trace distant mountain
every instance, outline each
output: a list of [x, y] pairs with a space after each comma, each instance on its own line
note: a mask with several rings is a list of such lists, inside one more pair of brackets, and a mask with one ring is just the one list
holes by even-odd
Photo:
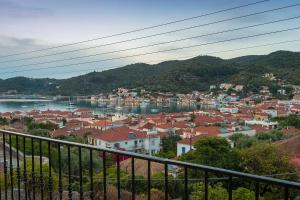
[[300, 52], [277, 51], [268, 55], [257, 56], [257, 55], [246, 56], [225, 60], [217, 57], [205, 56], [200, 56], [181, 61], [178, 60], [168, 61], [153, 65], [138, 63], [122, 67], [101, 72], [95, 72], [84, 75], [62, 80], [52, 79], [33, 79], [22, 77], [17, 77], [4, 80], [0, 80], [0, 92], [5, 92], [9, 90], [16, 90], [23, 93], [30, 94], [43, 94], [54, 95], [58, 94], [65, 95], [82, 95], [97, 94], [103, 92], [108, 92], [119, 87], [134, 88], [143, 88], [147, 90], [156, 91], [188, 92], [195, 90], [205, 90], [209, 88], [209, 85], [215, 85], [224, 82], [228, 82], [236, 84], [242, 84], [250, 88], [263, 84], [271, 84], [261, 76], [265, 73], [272, 73], [277, 77], [289, 83], [300, 84]]

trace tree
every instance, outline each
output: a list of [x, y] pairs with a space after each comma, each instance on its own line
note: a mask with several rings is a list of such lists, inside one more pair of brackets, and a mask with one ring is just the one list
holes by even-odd
[[280, 150], [279, 147], [273, 144], [265, 143], [258, 143], [249, 148], [241, 150], [241, 166], [244, 172], [253, 173], [251, 174], [267, 175], [284, 173], [291, 172], [295, 172], [295, 168], [289, 162], [290, 158], [287, 154]]
[[201, 164], [217, 167], [233, 169], [238, 169], [239, 161], [239, 156], [238, 151], [232, 148], [227, 140], [223, 138], [211, 137], [207, 137], [200, 140], [194, 145], [195, 149], [194, 151], [190, 151], [186, 154], [184, 154], [181, 158], [181, 160], [185, 161], [190, 162]]
[[262, 133], [256, 134], [255, 137], [259, 140], [274, 142], [282, 139], [283, 137], [283, 133], [281, 131], [275, 130], [271, 130], [273, 131], [270, 131]]
[[[237, 189], [233, 191], [233, 200], [254, 200], [255, 198], [255, 192], [245, 188], [241, 187], [237, 188]], [[265, 198], [261, 197], [258, 199], [262, 200]]]
[[[209, 185], [208, 190], [208, 199], [211, 200], [227, 200], [228, 198], [228, 193], [226, 189], [221, 186], [223, 185], [219, 184], [217, 184], [213, 186]], [[200, 184], [193, 184], [191, 188], [192, 191], [190, 197], [191, 200], [204, 200], [204, 186], [201, 182]]]
[[0, 125], [8, 125], [8, 120], [6, 118], [0, 117]]
[[[227, 200], [228, 198], [228, 191], [219, 183], [216, 184], [208, 186], [208, 199], [211, 200]], [[251, 200], [255, 199], [255, 193], [247, 188], [239, 187], [237, 189], [233, 190], [232, 195], [232, 199], [235, 200]], [[201, 182], [200, 184], [193, 184], [191, 188], [192, 191], [190, 197], [191, 200], [204, 200], [204, 186]], [[262, 200], [265, 199], [261, 197], [258, 199]]]
[[296, 128], [300, 128], [300, 116], [296, 115], [290, 115], [286, 117], [277, 117], [273, 118], [273, 121], [277, 121], [279, 124], [279, 128], [284, 128], [288, 126], [292, 126]]
[[253, 137], [239, 133], [236, 133], [231, 136], [230, 137], [229, 139], [234, 142], [234, 147], [239, 148], [237, 149], [247, 148], [251, 146], [256, 142], [257, 142], [257, 139], [254, 137]]
[[162, 151], [157, 154], [156, 156], [167, 158], [171, 158], [176, 157], [177, 146], [177, 142], [181, 139], [179, 135], [172, 135], [168, 137], [162, 139]]

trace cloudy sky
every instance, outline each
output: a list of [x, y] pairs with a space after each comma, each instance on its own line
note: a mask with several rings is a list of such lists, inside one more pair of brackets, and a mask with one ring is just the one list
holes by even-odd
[[[77, 42], [142, 28], [181, 19], [195, 16], [254, 2], [259, 0], [212, 0], [208, 1], [200, 0], [112, 0], [108, 1], [100, 0], [0, 0], [0, 78], [7, 78], [16, 76], [37, 77], [65, 78], [90, 72], [95, 70], [100, 71], [138, 62], [145, 62], [151, 64], [173, 59], [183, 59], [199, 55], [209, 55], [218, 56], [226, 59], [239, 56], [253, 54], [267, 54], [273, 51], [282, 50], [300, 51], [300, 33], [299, 29], [279, 33], [207, 45], [179, 50], [155, 53], [148, 55], [139, 55], [187, 46], [204, 44], [275, 31], [300, 27], [300, 6], [293, 7], [214, 24], [210, 25], [200, 26], [209, 23], [299, 3], [299, 0], [273, 0], [243, 8], [156, 28], [124, 35], [107, 38], [65, 47], [25, 54], [10, 55]], [[148, 47], [144, 46], [208, 34], [285, 19], [290, 20], [225, 33], [199, 37], [182, 41]], [[188, 30], [175, 32], [117, 44], [109, 44], [116, 42], [167, 32], [192, 26], [199, 26]], [[225, 52], [219, 52], [223, 51], [298, 39], [299, 42], [293, 42], [276, 45]], [[127, 49], [141, 47], [132, 51]], [[119, 59], [112, 59], [120, 57], [128, 57]], [[88, 62], [90, 64], [77, 64]], [[84, 49], [79, 51], [73, 50]]]

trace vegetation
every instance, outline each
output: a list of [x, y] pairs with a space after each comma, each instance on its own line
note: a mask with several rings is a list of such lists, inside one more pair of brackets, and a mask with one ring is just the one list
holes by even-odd
[[2, 117], [0, 117], [0, 125], [8, 125], [9, 123], [7, 119]]
[[[220, 183], [213, 185], [209, 185], [208, 190], [208, 200], [227, 200], [228, 198], [228, 194], [227, 189], [221, 184]], [[232, 194], [233, 200], [254, 200], [255, 198], [255, 193], [252, 191], [248, 189], [241, 187], [236, 188], [238, 189], [233, 190], [233, 192]], [[193, 184], [192, 187], [192, 191], [190, 198], [192, 200], [204, 200], [204, 186], [201, 182], [201, 184]], [[260, 200], [261, 200], [265, 199], [261, 197]]]
[[230, 140], [233, 141], [235, 147], [239, 149], [250, 147], [255, 144], [263, 142], [274, 142], [283, 139], [283, 134], [281, 131], [277, 130], [273, 130], [269, 131], [257, 134], [253, 136], [250, 136], [238, 133], [234, 134], [230, 137]]
[[162, 150], [155, 156], [166, 158], [172, 158], [176, 157], [177, 151], [177, 143], [180, 139], [181, 140], [180, 136], [176, 135], [171, 135], [171, 136], [164, 138], [162, 138]]
[[181, 157], [181, 160], [196, 163], [212, 166], [225, 168], [232, 169], [238, 169], [239, 159], [238, 161], [239, 156], [237, 151], [231, 147], [227, 140], [223, 138], [209, 137], [208, 138], [200, 140], [194, 145], [195, 149], [195, 151], [191, 151]]
[[300, 116], [298, 115], [288, 115], [290, 116], [282, 117], [277, 117], [273, 118], [273, 120], [278, 122], [279, 124], [279, 128], [291, 127], [291, 126], [296, 128], [300, 128]]
[[[286, 153], [280, 150], [278, 146], [271, 143], [282, 138], [282, 134], [278, 131], [265, 132], [252, 137], [236, 134], [231, 137], [235, 144], [235, 148], [232, 148], [226, 139], [213, 137], [200, 139], [194, 146], [196, 150], [190, 151], [181, 157], [180, 159], [184, 161], [213, 166], [223, 168], [232, 169], [253, 174], [264, 175], [268, 175], [281, 174], [280, 178], [288, 180], [297, 180], [299, 176], [295, 175], [296, 169], [290, 162], [290, 156]], [[233, 199], [253, 199], [254, 192], [253, 191], [255, 187], [252, 183], [246, 183], [239, 180], [235, 180], [233, 195]], [[226, 182], [210, 182], [209, 189], [209, 199], [227, 199], [227, 189]], [[261, 188], [263, 199], [269, 200], [274, 199], [278, 199], [282, 192], [276, 187], [268, 185], [263, 185]], [[191, 199], [203, 199], [203, 186], [201, 182], [199, 183], [192, 184], [191, 189]], [[192, 169], [189, 173], [191, 177], [203, 177], [203, 174], [195, 173]], [[222, 179], [222, 176], [217, 174], [211, 174], [208, 176]]]
[[[122, 67], [101, 72], [95, 72], [80, 76], [62, 80], [48, 79], [31, 79], [23, 77], [17, 77], [4, 80], [0, 80], [0, 92], [5, 92], [11, 90], [21, 91], [26, 94], [31, 94], [35, 93], [51, 95], [57, 94], [66, 95], [80, 95], [97, 94], [103, 92], [109, 92], [119, 87], [136, 88], [142, 88], [150, 91], [189, 92], [195, 90], [207, 90], [210, 85], [215, 85], [224, 82], [246, 85], [244, 93], [259, 91], [262, 85], [268, 86], [273, 94], [281, 98], [291, 98], [291, 88], [283, 88], [275, 82], [262, 77], [263, 73], [273, 73], [277, 78], [289, 83], [296, 84], [300, 84], [300, 53], [283, 51], [279, 51], [263, 56], [249, 56], [225, 60], [216, 57], [206, 56], [199, 56], [191, 59], [180, 61], [169, 61], [153, 65], [138, 63]], [[277, 89], [286, 89], [287, 95], [281, 97], [277, 92]]]

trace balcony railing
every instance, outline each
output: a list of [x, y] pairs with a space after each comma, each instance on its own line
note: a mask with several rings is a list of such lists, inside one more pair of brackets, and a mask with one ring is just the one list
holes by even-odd
[[[227, 177], [225, 181], [227, 185], [228, 197], [229, 200], [233, 199], [233, 190], [239, 182], [247, 182], [254, 188], [255, 194], [255, 199], [259, 199], [262, 192], [260, 189], [262, 185], [270, 185], [278, 187], [282, 190], [282, 197], [279, 199], [290, 199], [292, 190], [300, 190], [300, 183], [244, 173], [213, 167], [183, 162], [144, 155], [109, 149], [101, 149], [94, 146], [31, 135], [1, 130], [0, 132], [1, 138], [2, 152], [0, 151], [2, 159], [0, 186], [1, 195], [1, 199], [105, 199], [113, 199], [108, 194], [108, 186], [113, 185], [115, 189], [116, 199], [124, 199], [122, 192], [123, 188], [121, 177], [121, 169], [120, 164], [122, 159], [127, 158], [131, 158], [130, 164], [129, 189], [125, 190], [130, 194], [130, 199], [135, 199], [140, 191], [135, 168], [136, 160], [144, 160], [146, 164], [145, 169], [146, 169], [145, 186], [143, 192], [145, 199], [151, 200], [152, 188], [151, 165], [154, 163], [159, 163], [164, 166], [162, 182], [163, 186], [162, 188], [164, 199], [171, 199], [172, 195], [170, 190], [172, 175], [170, 177], [169, 166], [178, 166], [181, 171], [183, 193], [179, 199], [189, 199], [190, 191], [189, 185], [191, 177], [188, 174], [196, 171], [201, 173], [203, 186], [203, 199], [208, 200], [210, 178], [219, 175]], [[101, 175], [101, 181], [95, 179], [96, 174], [94, 160], [100, 160], [102, 164]], [[116, 169], [115, 173], [116, 177], [114, 183], [111, 182], [111, 177], [108, 177], [108, 161]], [[83, 153], [88, 156], [83, 159]], [[74, 168], [78, 169], [75, 175]], [[82, 175], [86, 171], [88, 175]]]

